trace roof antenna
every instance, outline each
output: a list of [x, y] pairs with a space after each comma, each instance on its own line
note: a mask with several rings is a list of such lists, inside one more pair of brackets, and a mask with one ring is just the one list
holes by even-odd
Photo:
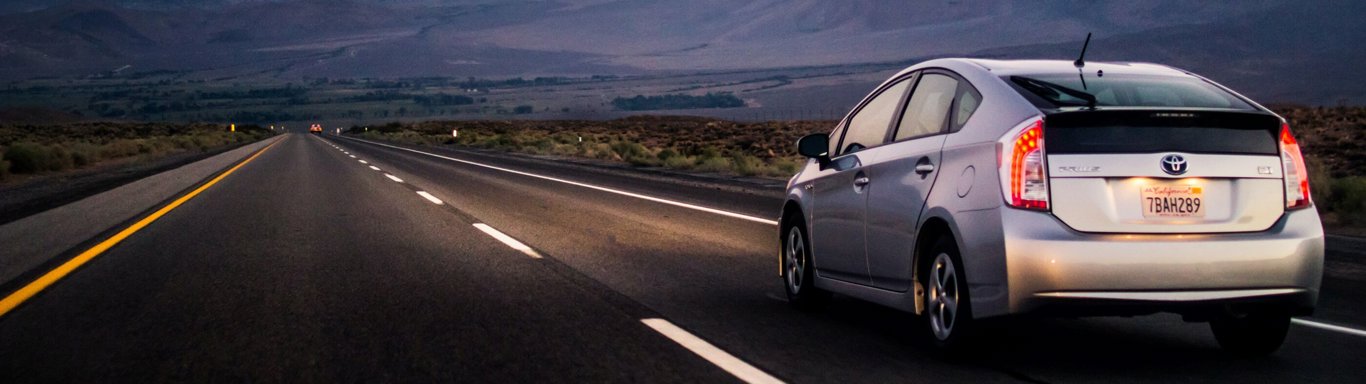
[[1088, 90], [1084, 77], [1082, 70], [1085, 64], [1084, 58], [1092, 35], [1089, 31], [1084, 43], [1083, 48], [1080, 55], [1078, 59], [1074, 61], [1074, 66], [1078, 69], [1079, 77], [1083, 86], [1083, 90]]

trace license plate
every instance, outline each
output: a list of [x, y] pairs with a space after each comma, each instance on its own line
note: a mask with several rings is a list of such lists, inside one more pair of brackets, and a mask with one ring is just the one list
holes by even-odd
[[1200, 218], [1205, 217], [1205, 202], [1203, 198], [1203, 187], [1183, 184], [1156, 184], [1141, 186], [1141, 196], [1143, 208], [1143, 214], [1145, 218]]

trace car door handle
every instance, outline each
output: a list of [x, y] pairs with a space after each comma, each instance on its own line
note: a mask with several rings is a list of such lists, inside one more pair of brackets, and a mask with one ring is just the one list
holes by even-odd
[[929, 157], [921, 157], [917, 162], [914, 171], [918, 174], [922, 175], [927, 175], [935, 170], [935, 166], [931, 161]]
[[866, 186], [870, 183], [870, 179], [865, 176], [861, 176], [863, 177], [859, 177], [854, 180], [854, 185], [857, 187], [862, 187]]

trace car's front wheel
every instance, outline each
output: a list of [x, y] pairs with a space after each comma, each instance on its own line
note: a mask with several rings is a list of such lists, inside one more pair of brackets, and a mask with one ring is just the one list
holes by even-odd
[[1283, 343], [1289, 328], [1291, 317], [1287, 312], [1275, 310], [1256, 310], [1258, 311], [1235, 312], [1223, 314], [1210, 322], [1211, 329], [1217, 341], [1223, 349], [1233, 354], [1243, 356], [1263, 356], [1275, 352]]
[[830, 293], [814, 286], [814, 267], [804, 222], [798, 217], [785, 219], [782, 233], [783, 273], [783, 279], [789, 303], [798, 309], [807, 310], [819, 309], [830, 300]]

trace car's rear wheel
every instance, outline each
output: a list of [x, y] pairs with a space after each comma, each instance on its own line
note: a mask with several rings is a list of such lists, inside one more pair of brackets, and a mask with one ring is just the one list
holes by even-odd
[[1224, 350], [1236, 355], [1245, 356], [1261, 356], [1268, 355], [1276, 351], [1283, 343], [1289, 328], [1291, 317], [1286, 311], [1265, 309], [1249, 311], [1231, 311], [1213, 319], [1210, 323], [1211, 329], [1217, 341]]
[[820, 309], [830, 300], [830, 293], [814, 286], [814, 265], [812, 261], [807, 233], [803, 221], [798, 217], [785, 220], [782, 239], [783, 265], [783, 278], [789, 303], [798, 309], [807, 310]]
[[966, 345], [973, 330], [973, 322], [969, 296], [960, 257], [956, 246], [951, 238], [940, 238], [933, 244], [925, 255], [931, 257], [931, 261], [922, 268], [921, 280], [924, 285], [926, 307], [922, 317], [930, 340], [941, 350], [956, 351]]

